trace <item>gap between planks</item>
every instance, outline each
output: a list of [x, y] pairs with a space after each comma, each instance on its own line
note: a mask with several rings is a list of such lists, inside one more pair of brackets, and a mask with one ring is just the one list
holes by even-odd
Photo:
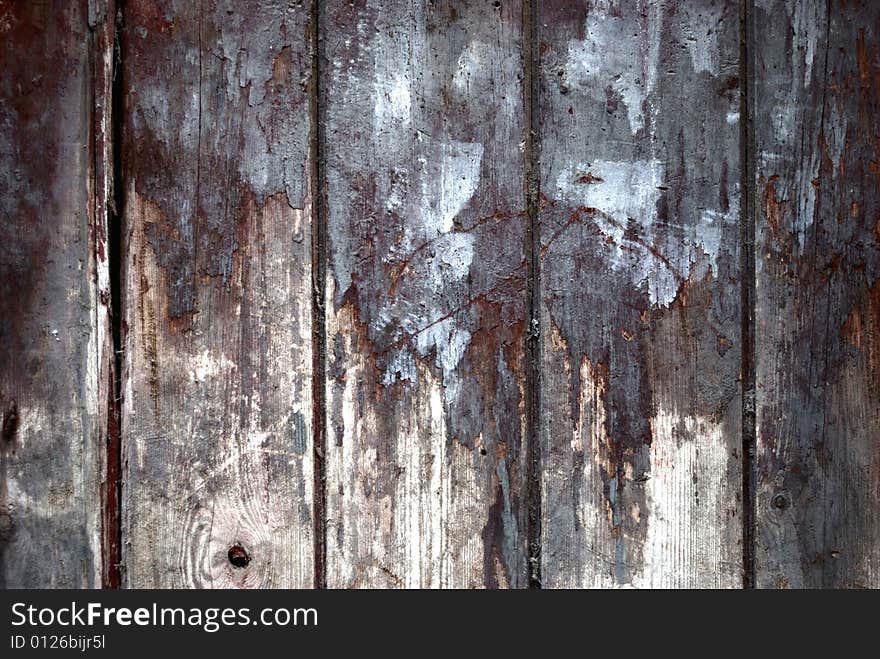
[[105, 476], [108, 494], [105, 498], [103, 516], [105, 527], [102, 551], [104, 563], [102, 585], [103, 589], [120, 589], [122, 575], [121, 550], [123, 541], [121, 500], [122, 492], [121, 436], [122, 418], [122, 373], [125, 361], [122, 336], [123, 303], [122, 298], [122, 230], [124, 198], [122, 163], [123, 88], [122, 83], [122, 31], [124, 27], [125, 0], [107, 2], [105, 21], [113, 21], [109, 28], [111, 53], [109, 110], [111, 162], [107, 164], [111, 172], [108, 206], [108, 253], [110, 292], [110, 317], [113, 360], [108, 371], [111, 381], [107, 387], [108, 393], [106, 464]]
[[529, 256], [527, 283], [527, 309], [529, 326], [526, 332], [526, 351], [527, 357], [526, 386], [527, 498], [527, 553], [530, 589], [541, 589], [542, 531], [541, 451], [539, 427], [541, 386], [540, 361], [541, 350], [540, 311], [540, 242], [539, 221], [540, 197], [540, 129], [538, 72], [539, 68], [537, 42], [538, 0], [523, 0], [523, 90], [526, 119], [524, 186], [528, 218], [527, 245]]
[[313, 452], [314, 577], [313, 588], [326, 589], [326, 537], [327, 533], [326, 506], [326, 379], [326, 295], [327, 249], [326, 204], [322, 165], [324, 136], [320, 105], [320, 80], [322, 48], [323, 41], [319, 33], [321, 17], [321, 2], [313, 0], [310, 8], [311, 20], [309, 35], [311, 42], [311, 81], [309, 102], [311, 126], [310, 145], [310, 181], [312, 204], [312, 315], [313, 363], [312, 367], [313, 407]]

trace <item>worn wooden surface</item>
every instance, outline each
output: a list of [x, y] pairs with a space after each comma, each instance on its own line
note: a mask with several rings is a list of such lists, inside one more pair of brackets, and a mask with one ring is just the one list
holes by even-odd
[[[880, 118], [880, 7], [876, 3], [815, 0], [349, 1], [127, 0], [116, 25], [110, 0], [0, 2], [0, 402], [0, 587], [620, 587], [880, 587]], [[114, 196], [113, 149], [119, 158]]]
[[109, 68], [111, 61], [112, 8], [83, 2], [0, 2], [0, 215], [4, 234], [0, 242], [0, 378], [0, 587], [100, 587], [105, 566], [101, 543], [108, 399], [112, 389], [106, 209], [109, 188], [108, 143]]
[[321, 114], [328, 229], [327, 348], [327, 585], [333, 587], [514, 587], [526, 585], [524, 468], [526, 272], [521, 6], [511, 2], [333, 2], [321, 3]]
[[754, 109], [757, 236], [757, 484], [756, 583], [766, 587], [880, 587], [880, 291], [880, 5], [874, 2], [776, 1], [756, 1], [753, 23], [756, 44], [773, 45], [754, 49]]
[[542, 571], [544, 587], [605, 587], [610, 586], [721, 587], [740, 586], [742, 555], [740, 423], [739, 167], [738, 4], [727, 0], [682, 3], [548, 2], [539, 4], [541, 188], [541, 431], [543, 468]]
[[310, 131], [311, 3], [130, 1], [126, 5], [123, 45], [125, 219], [123, 425], [123, 536], [124, 584], [130, 587], [308, 587], [313, 583], [312, 362]]

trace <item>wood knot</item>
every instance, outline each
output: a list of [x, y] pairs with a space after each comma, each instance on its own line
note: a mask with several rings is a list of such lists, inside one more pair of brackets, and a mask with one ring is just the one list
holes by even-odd
[[3, 414], [2, 425], [2, 436], [4, 440], [11, 441], [14, 437], [18, 429], [19, 421], [17, 406], [15, 400], [11, 400]]
[[228, 560], [234, 567], [239, 569], [246, 568], [251, 561], [251, 558], [246, 550], [239, 542], [229, 548], [228, 553]]
[[785, 510], [789, 507], [790, 503], [788, 499], [784, 493], [778, 493], [773, 496], [771, 501], [771, 505], [775, 508], [781, 511]]

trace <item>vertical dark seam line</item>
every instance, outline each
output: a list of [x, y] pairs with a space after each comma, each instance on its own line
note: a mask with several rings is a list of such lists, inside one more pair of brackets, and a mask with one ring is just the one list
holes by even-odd
[[103, 587], [113, 589], [121, 588], [122, 510], [122, 450], [121, 446], [123, 346], [122, 341], [122, 320], [123, 316], [122, 295], [122, 230], [124, 198], [122, 155], [123, 97], [122, 74], [122, 33], [124, 17], [124, 0], [117, 0], [111, 7], [113, 14], [104, 19], [113, 22], [111, 85], [110, 111], [112, 172], [108, 218], [108, 254], [111, 303], [110, 315], [113, 357], [110, 373], [112, 384], [109, 388], [107, 451], [107, 474], [108, 502], [105, 516], [111, 527], [106, 535], [105, 560], [110, 564], [105, 566]]
[[523, 93], [526, 124], [524, 184], [528, 218], [527, 235], [528, 264], [527, 291], [528, 326], [526, 332], [527, 367], [525, 388], [526, 392], [527, 466], [526, 470], [527, 508], [527, 550], [529, 574], [528, 588], [541, 589], [542, 512], [540, 426], [540, 301], [539, 214], [540, 204], [538, 63], [537, 34], [537, 0], [523, 0]]
[[740, 0], [740, 174], [742, 178], [740, 218], [741, 228], [741, 278], [742, 354], [742, 480], [743, 588], [755, 588], [756, 482], [756, 418], [755, 397], [756, 393], [755, 332], [754, 326], [756, 297], [755, 222], [754, 138], [752, 98], [753, 92], [753, 75], [751, 58], [753, 53], [753, 32], [751, 23], [753, 15], [752, 0]]
[[198, 0], [198, 97], [197, 128], [196, 176], [195, 191], [195, 206], [191, 229], [193, 250], [191, 282], [195, 288], [199, 269], [199, 241], [201, 201], [201, 176], [202, 112], [203, 60], [202, 26], [203, 20], [203, 0]]
[[326, 345], [325, 295], [326, 287], [326, 254], [325, 199], [323, 189], [323, 169], [321, 165], [323, 141], [323, 132], [319, 106], [320, 78], [319, 22], [321, 14], [318, 0], [313, 0], [311, 7], [310, 45], [311, 51], [310, 120], [311, 124], [310, 147], [310, 184], [312, 235], [312, 358], [313, 429], [314, 565], [314, 588], [326, 588], [326, 431], [326, 397], [325, 393]]

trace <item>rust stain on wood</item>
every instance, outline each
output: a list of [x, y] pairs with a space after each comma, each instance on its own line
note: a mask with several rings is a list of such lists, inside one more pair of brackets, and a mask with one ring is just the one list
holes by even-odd
[[637, 8], [591, 6], [587, 3], [541, 3], [542, 157], [541, 256], [542, 326], [552, 334], [542, 348], [543, 540], [543, 584], [553, 587], [645, 585], [734, 586], [740, 584], [740, 505], [728, 497], [740, 484], [738, 250], [739, 224], [738, 153], [738, 24], [736, 3], [717, 1], [666, 7], [651, 2]]
[[[880, 200], [871, 164], [877, 160], [879, 54], [875, 36], [880, 14], [871, 3], [805, 2], [756, 10], [756, 42], [787, 44], [759, 58], [755, 93], [756, 111], [757, 175], [771, 182], [757, 225], [770, 227], [770, 235], [759, 241], [757, 326], [758, 400], [758, 460], [756, 581], [759, 586], [824, 587], [877, 586], [880, 558], [877, 551], [880, 459], [874, 445], [880, 417], [880, 404], [876, 395], [876, 295], [880, 256], [875, 226]], [[774, 239], [777, 235], [787, 236], [783, 245]]]
[[185, 5], [137, 0], [126, 3], [123, 57], [125, 101], [126, 257], [127, 332], [122, 435], [125, 489], [125, 585], [136, 587], [305, 587], [313, 585], [312, 366], [311, 244], [313, 193], [309, 186], [311, 122], [307, 95], [311, 78], [311, 3], [207, 2]]
[[520, 8], [513, 5], [429, 3], [362, 3], [356, 6], [333, 2], [323, 8], [321, 29], [331, 36], [322, 55], [328, 73], [320, 103], [326, 118], [326, 173], [329, 229], [328, 344], [328, 586], [517, 586], [526, 583], [524, 473], [524, 374], [526, 266], [522, 152], [516, 147], [524, 138], [521, 83]]

